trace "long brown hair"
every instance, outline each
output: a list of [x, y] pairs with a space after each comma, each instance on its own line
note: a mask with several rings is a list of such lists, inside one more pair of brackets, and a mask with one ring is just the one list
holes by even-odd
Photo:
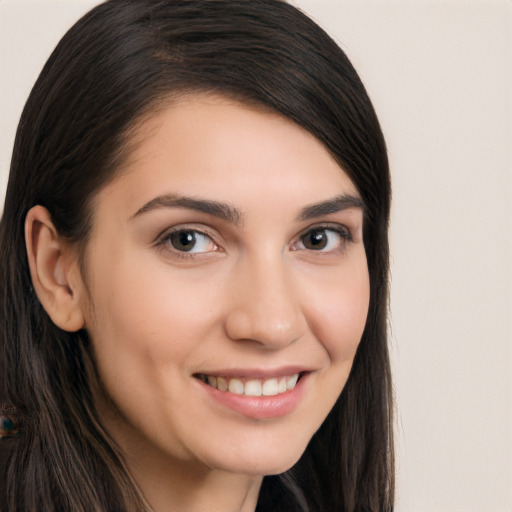
[[116, 176], [130, 147], [130, 135], [142, 117], [156, 110], [166, 99], [196, 92], [212, 92], [280, 113], [300, 125], [319, 139], [351, 178], [365, 203], [364, 238], [371, 284], [370, 307], [366, 326], [348, 381], [338, 401], [297, 464], [288, 473], [264, 478], [257, 511], [391, 511], [394, 487], [392, 427], [392, 392], [387, 343], [388, 255], [387, 233], [390, 204], [390, 183], [385, 144], [374, 109], [359, 78], [346, 56], [327, 34], [298, 9], [277, 0], [111, 0], [89, 11], [63, 38], [42, 70], [24, 109], [16, 136], [3, 217], [0, 227], [0, 401], [15, 409], [20, 433], [11, 443], [4, 476], [5, 494], [2, 511], [53, 511], [146, 510], [124, 465], [122, 455], [103, 428], [94, 407], [88, 367], [92, 360], [88, 332], [69, 333], [56, 328], [40, 305], [32, 288], [25, 252], [24, 222], [27, 211], [37, 203], [47, 207], [60, 234], [82, 245], [87, 243], [95, 194]]

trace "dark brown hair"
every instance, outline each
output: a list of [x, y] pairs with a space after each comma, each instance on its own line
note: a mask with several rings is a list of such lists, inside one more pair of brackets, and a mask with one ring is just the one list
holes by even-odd
[[94, 406], [87, 366], [92, 359], [87, 331], [71, 333], [57, 329], [38, 302], [31, 285], [24, 239], [24, 222], [27, 211], [36, 204], [46, 206], [58, 231], [73, 241], [86, 245], [95, 194], [116, 176], [129, 149], [130, 136], [143, 116], [155, 111], [168, 98], [198, 92], [215, 93], [280, 113], [306, 129], [321, 141], [353, 181], [365, 204], [364, 239], [371, 284], [370, 307], [366, 326], [345, 390], [297, 464], [285, 474], [265, 477], [257, 511], [363, 512], [392, 510], [394, 483], [392, 428], [392, 393], [387, 344], [388, 252], [387, 232], [390, 206], [390, 185], [385, 143], [373, 108], [361, 81], [343, 52], [324, 31], [296, 8], [277, 0], [111, 0], [93, 9], [68, 31], [48, 60], [29, 97], [18, 127], [0, 233], [0, 401], [15, 409], [20, 432], [12, 441], [4, 475], [5, 493], [2, 511], [54, 511], [145, 510], [118, 450], [102, 426]]

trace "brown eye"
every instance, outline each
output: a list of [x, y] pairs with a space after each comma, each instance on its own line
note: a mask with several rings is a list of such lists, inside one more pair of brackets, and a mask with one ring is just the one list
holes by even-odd
[[327, 245], [329, 240], [325, 229], [316, 229], [310, 231], [303, 236], [301, 240], [305, 248], [311, 250], [320, 250], [324, 249]]
[[174, 231], [167, 236], [165, 242], [175, 250], [180, 252], [191, 253], [204, 253], [216, 250], [216, 246], [212, 239], [207, 235], [199, 231], [188, 229], [180, 229], [175, 231]]
[[348, 241], [351, 239], [349, 232], [338, 229], [322, 227], [320, 227], [309, 230], [300, 237], [299, 249], [301, 249], [326, 252], [335, 250], [343, 246]]
[[174, 248], [180, 251], [190, 252], [194, 247], [196, 243], [196, 237], [194, 231], [188, 231], [183, 230], [172, 233], [170, 237], [170, 242]]

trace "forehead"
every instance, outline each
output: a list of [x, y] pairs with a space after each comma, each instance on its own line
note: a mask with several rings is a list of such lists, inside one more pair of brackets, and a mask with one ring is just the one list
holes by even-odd
[[[319, 140], [297, 124], [278, 114], [218, 96], [206, 95], [192, 95], [166, 105], [139, 123], [120, 173], [120, 177], [113, 185], [141, 204], [132, 206], [137, 210], [144, 203], [161, 194], [183, 193], [224, 200], [234, 204], [240, 201], [272, 198], [285, 202], [293, 196], [300, 197], [306, 204], [321, 201], [327, 197], [342, 194], [358, 195], [356, 188], [346, 174]], [[250, 190], [248, 198], [243, 193]]]

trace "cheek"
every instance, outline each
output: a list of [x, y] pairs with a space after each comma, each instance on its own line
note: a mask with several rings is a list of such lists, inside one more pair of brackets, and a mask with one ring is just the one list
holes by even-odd
[[[166, 404], [178, 404], [187, 391], [184, 386], [193, 356], [205, 358], [201, 342], [211, 335], [212, 326], [211, 317], [212, 291], [190, 280], [181, 279], [166, 268], [159, 269], [156, 265], [147, 265], [146, 270], [133, 272], [133, 265], [129, 266], [123, 261], [118, 261], [116, 265], [97, 273], [92, 289], [92, 300], [94, 304], [94, 314], [88, 326], [94, 349], [97, 367], [103, 388], [122, 415], [137, 431], [146, 432], [149, 437], [157, 435], [153, 427], [149, 428], [144, 419], [149, 418], [156, 423], [166, 426], [167, 434], [160, 433], [163, 439], [167, 437], [179, 438], [177, 431], [187, 408], [175, 406], [171, 415]], [[114, 431], [120, 428], [111, 414], [109, 407], [102, 409], [104, 422]], [[172, 451], [183, 455], [181, 445], [173, 443]]]
[[318, 340], [320, 340], [329, 356], [331, 363], [351, 364], [365, 327], [368, 312], [370, 291], [368, 271], [365, 261], [330, 276], [323, 286], [317, 287], [309, 297], [309, 309], [310, 327]]
[[197, 344], [207, 336], [211, 328], [212, 307], [214, 300], [215, 290], [199, 279], [184, 278], [179, 272], [173, 272], [165, 265], [136, 263], [120, 259], [114, 265], [101, 267], [92, 286], [92, 301], [94, 305], [94, 317], [87, 324], [94, 342], [99, 364], [108, 372], [115, 371], [135, 378], [145, 371], [152, 380], [158, 377], [154, 372], [154, 368], [164, 368], [183, 361], [185, 366], [188, 355], [197, 349]]

